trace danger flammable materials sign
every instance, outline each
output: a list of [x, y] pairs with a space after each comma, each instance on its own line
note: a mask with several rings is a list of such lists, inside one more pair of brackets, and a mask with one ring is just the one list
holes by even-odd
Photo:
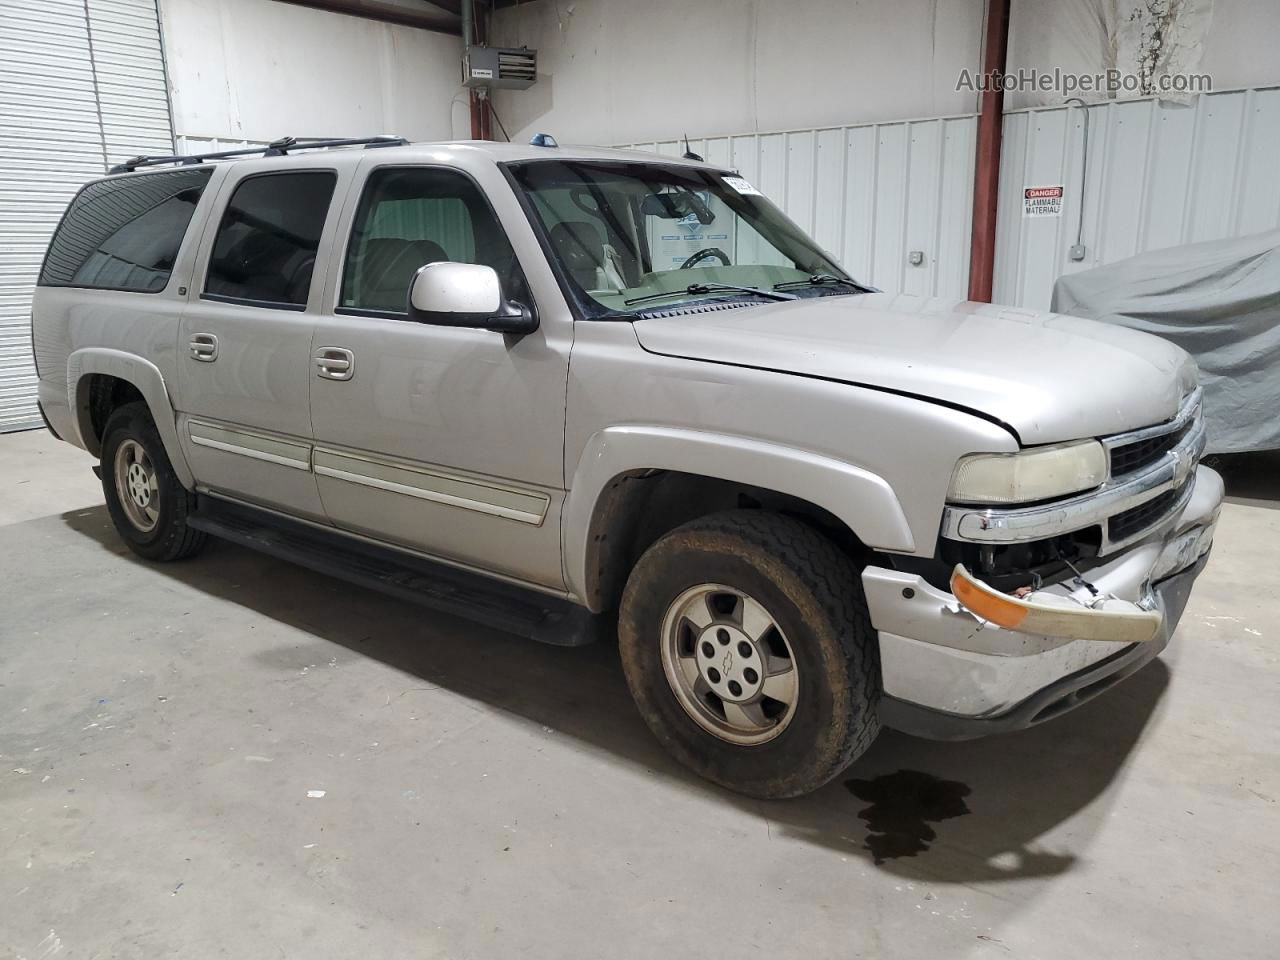
[[1025, 187], [1024, 192], [1024, 216], [1028, 217], [1061, 216], [1064, 190], [1062, 185], [1050, 186]]

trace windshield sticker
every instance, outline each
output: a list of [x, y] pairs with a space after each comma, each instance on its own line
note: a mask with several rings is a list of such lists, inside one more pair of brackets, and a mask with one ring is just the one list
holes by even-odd
[[724, 176], [721, 180], [731, 188], [742, 195], [763, 195], [744, 178], [733, 176]]

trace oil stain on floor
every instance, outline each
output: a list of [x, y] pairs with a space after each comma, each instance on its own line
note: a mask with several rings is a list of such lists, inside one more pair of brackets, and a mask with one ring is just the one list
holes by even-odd
[[855, 797], [872, 804], [858, 813], [859, 818], [865, 821], [870, 832], [864, 844], [878, 866], [890, 859], [915, 856], [927, 850], [937, 835], [931, 824], [969, 814], [970, 810], [965, 801], [971, 790], [967, 785], [957, 781], [945, 780], [925, 772], [901, 770], [869, 780], [850, 780], [844, 785]]

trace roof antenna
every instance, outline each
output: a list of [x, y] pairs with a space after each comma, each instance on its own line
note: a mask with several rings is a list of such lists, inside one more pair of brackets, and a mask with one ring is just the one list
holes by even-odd
[[683, 155], [684, 159], [700, 162], [705, 162], [703, 158], [691, 150], [687, 133], [684, 133], [684, 139], [685, 151]]

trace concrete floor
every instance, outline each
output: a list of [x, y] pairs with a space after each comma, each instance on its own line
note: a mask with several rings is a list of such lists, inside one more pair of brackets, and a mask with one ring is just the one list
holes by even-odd
[[[133, 559], [113, 533], [88, 456], [39, 432], [0, 437], [0, 955], [31, 960], [89, 957], [523, 958], [860, 957], [925, 958], [1276, 957], [1280, 868], [1280, 590], [1280, 518], [1274, 461], [1231, 482], [1255, 499], [1226, 507], [1215, 552], [1171, 650], [1141, 673], [1071, 715], [1031, 731], [971, 744], [933, 744], [888, 732], [840, 781], [798, 802], [751, 802], [689, 777], [660, 751], [632, 708], [612, 648], [552, 649], [444, 617], [221, 543], [187, 563], [154, 566]], [[913, 830], [923, 851], [877, 864], [868, 849], [868, 821]]]

